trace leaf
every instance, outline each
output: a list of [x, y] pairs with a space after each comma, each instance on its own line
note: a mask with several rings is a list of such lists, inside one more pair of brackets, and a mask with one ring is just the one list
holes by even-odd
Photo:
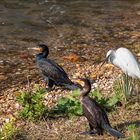
[[24, 59], [28, 59], [29, 57], [27, 53], [21, 53], [20, 56], [20, 58]]
[[75, 54], [71, 54], [68, 56], [64, 56], [64, 59], [71, 60], [69, 61], [75, 62], [79, 60], [79, 56]]
[[111, 106], [109, 107], [113, 106], [118, 103], [119, 99], [115, 94], [113, 97], [112, 95], [112, 99], [111, 97], [107, 102], [108, 106]]
[[73, 97], [79, 97], [80, 93], [80, 91], [78, 90], [74, 90], [72, 94]]
[[42, 99], [43, 99], [44, 92], [38, 85], [34, 85], [37, 87], [34, 89], [32, 89], [34, 90], [29, 92], [27, 91], [20, 92], [22, 93], [18, 96], [17, 97], [17, 101], [21, 104], [22, 108], [19, 114], [23, 119], [27, 119], [31, 120], [43, 118], [43, 115], [47, 116], [44, 114], [47, 113], [48, 109], [47, 108], [43, 103]]
[[100, 93], [99, 89], [97, 89], [91, 92], [91, 96], [98, 100], [101, 100], [102, 97]]

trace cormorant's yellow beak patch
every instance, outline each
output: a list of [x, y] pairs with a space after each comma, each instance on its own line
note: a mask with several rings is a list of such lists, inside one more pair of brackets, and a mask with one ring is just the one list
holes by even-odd
[[77, 79], [76, 82], [82, 86], [84, 86], [84, 82], [80, 79]]
[[43, 51], [42, 50], [42, 48], [36, 47], [32, 48], [28, 48], [39, 52]]

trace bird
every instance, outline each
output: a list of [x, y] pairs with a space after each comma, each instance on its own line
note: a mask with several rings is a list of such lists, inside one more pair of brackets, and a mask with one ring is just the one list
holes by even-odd
[[80, 85], [79, 85], [75, 83], [70, 80], [67, 74], [62, 67], [52, 60], [48, 58], [47, 59], [49, 52], [49, 50], [47, 45], [43, 44], [39, 44], [37, 47], [31, 48], [40, 52], [36, 55], [36, 59], [35, 61], [38, 68], [41, 72], [43, 75], [44, 79], [48, 85], [48, 90], [52, 90], [52, 89], [54, 85], [58, 86], [62, 86], [66, 88], [67, 89], [74, 90], [80, 88]]
[[109, 63], [111, 63], [121, 69], [123, 72], [124, 73], [130, 77], [136, 79], [140, 79], [140, 64], [135, 56], [129, 49], [121, 47], [122, 48], [118, 48], [115, 52], [114, 50], [109, 50], [106, 55], [106, 60], [104, 61], [108, 60]]
[[119, 138], [121, 138], [125, 136], [120, 132], [112, 128], [111, 126], [107, 115], [103, 108], [92, 98], [88, 96], [88, 95], [91, 90], [91, 85], [89, 80], [84, 78], [81, 78], [76, 81], [80, 84], [82, 83], [82, 88], [80, 92], [80, 102], [82, 106], [83, 112], [83, 114], [87, 119], [89, 123], [90, 130], [88, 131], [83, 132], [82, 134], [94, 134], [103, 135], [104, 130], [105, 131], [109, 132], [112, 136]]

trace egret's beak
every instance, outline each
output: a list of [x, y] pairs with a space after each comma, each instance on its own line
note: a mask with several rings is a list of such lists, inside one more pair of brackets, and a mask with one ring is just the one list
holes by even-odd
[[105, 58], [99, 68], [100, 69], [108, 60], [109, 56]]
[[102, 63], [100, 66], [100, 68], [106, 63], [107, 59], [106, 57], [105, 61], [104, 59]]

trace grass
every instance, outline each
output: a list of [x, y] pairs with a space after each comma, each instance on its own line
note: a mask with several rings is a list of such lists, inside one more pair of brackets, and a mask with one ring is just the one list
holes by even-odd
[[9, 120], [9, 121], [4, 123], [0, 129], [0, 140], [28, 140], [26, 135], [22, 129], [17, 127], [16, 124], [16, 120], [14, 119], [13, 119]]
[[139, 140], [140, 138], [140, 132], [137, 128], [135, 124], [131, 124], [133, 125], [129, 125], [128, 128], [127, 126], [128, 132], [130, 135], [130, 137], [126, 140]]
[[0, 140], [10, 140], [14, 139], [15, 135], [20, 131], [15, 127], [13, 119], [12, 121], [6, 122], [5, 122], [0, 130]]
[[139, 94], [138, 92], [140, 91], [139, 84], [140, 86], [140, 81], [136, 79], [132, 79], [132, 78], [124, 74], [122, 74], [122, 76], [117, 79], [114, 83], [115, 86], [114, 87], [113, 91], [117, 93], [117, 94], [121, 94], [122, 98], [125, 102], [129, 102], [129, 101], [133, 96], [134, 95]]
[[119, 84], [123, 87], [121, 87], [122, 91], [124, 94], [125, 100], [127, 101], [132, 97], [133, 91], [133, 84], [134, 80], [130, 77], [124, 74], [123, 74], [121, 78], [121, 84]]

